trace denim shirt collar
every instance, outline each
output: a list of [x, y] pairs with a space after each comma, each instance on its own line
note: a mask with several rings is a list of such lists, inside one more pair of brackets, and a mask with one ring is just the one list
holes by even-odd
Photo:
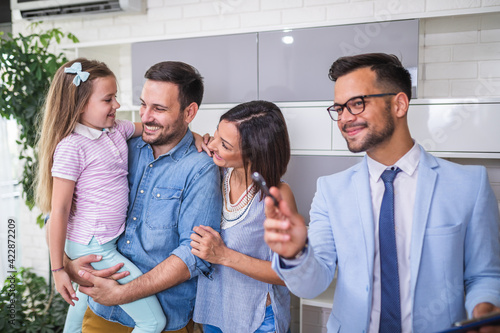
[[[185, 135], [177, 145], [168, 152], [164, 154], [159, 156], [158, 159], [164, 156], [169, 156], [176, 162], [180, 160], [188, 152], [190, 147], [194, 139], [192, 133], [188, 127]], [[147, 146], [152, 149], [151, 145], [145, 142], [142, 139], [137, 142], [137, 148], [141, 149]]]

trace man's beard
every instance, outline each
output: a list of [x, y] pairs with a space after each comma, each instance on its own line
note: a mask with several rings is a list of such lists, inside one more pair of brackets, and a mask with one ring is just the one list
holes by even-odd
[[142, 136], [143, 141], [153, 146], [160, 146], [170, 144], [174, 142], [178, 141], [184, 136], [185, 132], [185, 128], [183, 120], [183, 113], [181, 112], [175, 123], [168, 125], [166, 128], [158, 124], [153, 122], [149, 123], [145, 123], [142, 125], [151, 126], [155, 126], [160, 127], [161, 132], [158, 136], [152, 137], [143, 133]]
[[[368, 150], [376, 146], [391, 137], [394, 132], [395, 128], [394, 121], [390, 114], [391, 106], [388, 102], [385, 111], [385, 127], [381, 131], [375, 132], [369, 132], [364, 139], [358, 146], [355, 146], [356, 142], [351, 142], [346, 139], [347, 144], [350, 151], [354, 153], [363, 152]], [[343, 128], [343, 134], [346, 129], [346, 125], [345, 124]]]

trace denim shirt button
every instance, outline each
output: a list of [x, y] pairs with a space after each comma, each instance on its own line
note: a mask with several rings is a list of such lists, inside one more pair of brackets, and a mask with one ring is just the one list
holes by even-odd
[[141, 190], [140, 192], [141, 194], [144, 193], [144, 190]]
[[126, 240], [128, 241], [125, 243], [130, 244], [130, 240]]
[[150, 164], [149, 167], [152, 168], [153, 166], [153, 164]]
[[157, 194], [157, 197], [160, 197], [160, 194]]
[[135, 217], [133, 217], [134, 222], [136, 220], [138, 219]]

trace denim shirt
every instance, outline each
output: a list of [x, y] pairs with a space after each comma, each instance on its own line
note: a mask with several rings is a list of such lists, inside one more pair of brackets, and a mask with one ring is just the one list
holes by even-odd
[[[189, 129], [183, 139], [169, 152], [155, 159], [150, 145], [145, 143], [140, 137], [129, 140], [129, 205], [125, 231], [118, 240], [118, 250], [135, 264], [145, 274], [171, 255], [175, 255], [183, 261], [189, 270], [191, 278], [185, 282], [156, 294], [162, 306], [167, 319], [165, 330], [177, 330], [183, 328], [192, 317], [198, 276], [202, 274], [209, 276], [211, 271], [211, 265], [191, 254], [190, 239], [194, 225], [208, 225], [219, 232], [220, 228], [222, 201], [219, 170], [207, 154], [197, 152], [192, 135]], [[90, 307], [95, 313], [108, 320], [119, 322], [127, 326], [134, 327], [134, 322], [119, 306], [107, 307], [89, 300]]]

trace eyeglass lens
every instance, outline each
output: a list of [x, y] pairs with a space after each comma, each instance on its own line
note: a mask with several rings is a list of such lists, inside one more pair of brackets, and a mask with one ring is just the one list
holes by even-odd
[[365, 107], [364, 99], [361, 97], [354, 97], [346, 102], [345, 104], [336, 104], [329, 108], [328, 109], [329, 112], [333, 120], [338, 120], [340, 116], [341, 116], [343, 112], [345, 107], [349, 109], [348, 110], [351, 114], [356, 115], [363, 112]]

